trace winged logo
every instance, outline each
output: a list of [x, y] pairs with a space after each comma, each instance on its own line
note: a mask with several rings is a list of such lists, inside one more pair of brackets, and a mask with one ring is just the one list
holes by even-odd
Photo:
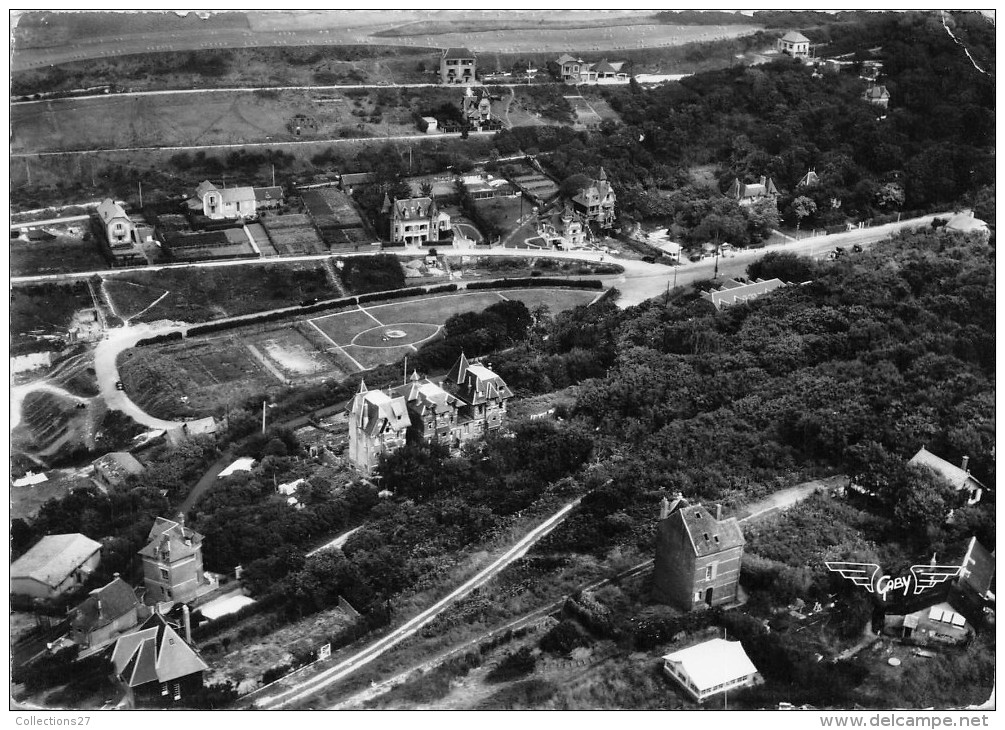
[[825, 564], [828, 570], [840, 573], [843, 577], [864, 588], [871, 593], [875, 592], [876, 580], [880, 570], [880, 565], [871, 563], [843, 562], [826, 562]]
[[914, 565], [909, 569], [913, 576], [915, 585], [914, 590], [915, 595], [922, 593], [926, 589], [931, 588], [941, 583], [956, 577], [961, 571], [961, 566], [935, 565]]

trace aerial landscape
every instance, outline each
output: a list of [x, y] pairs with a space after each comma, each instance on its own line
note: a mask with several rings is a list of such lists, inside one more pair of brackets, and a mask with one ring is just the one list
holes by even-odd
[[995, 53], [995, 13], [974, 11], [570, 10], [10, 11], [10, 710], [21, 713], [133, 710], [665, 710], [696, 723], [704, 710], [944, 712], [986, 727], [995, 692]]

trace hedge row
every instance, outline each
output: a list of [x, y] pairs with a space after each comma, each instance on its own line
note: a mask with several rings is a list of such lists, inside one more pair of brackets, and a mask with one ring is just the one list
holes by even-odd
[[498, 280], [470, 282], [467, 286], [468, 290], [506, 288], [524, 288], [548, 286], [553, 287], [593, 289], [603, 289], [603, 283], [599, 280], [553, 278], [545, 277], [527, 277], [523, 278], [506, 278]]
[[181, 340], [184, 334], [180, 331], [175, 331], [142, 339], [138, 341], [135, 346], [140, 347], [176, 340]]

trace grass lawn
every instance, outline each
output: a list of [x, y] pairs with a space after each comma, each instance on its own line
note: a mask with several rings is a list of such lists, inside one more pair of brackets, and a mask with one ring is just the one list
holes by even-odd
[[[201, 322], [295, 305], [307, 299], [339, 297], [340, 293], [330, 284], [324, 268], [320, 263], [306, 262], [289, 264], [250, 265], [230, 267], [173, 269], [154, 272], [130, 272], [106, 277], [105, 284], [116, 310], [128, 316], [150, 307], [135, 321], [152, 321], [162, 319]], [[149, 307], [166, 292], [168, 293], [155, 306]]]
[[75, 311], [94, 306], [85, 282], [76, 282], [69, 284], [43, 284], [23, 286], [16, 286], [11, 290], [10, 301], [10, 330], [12, 334], [28, 333], [38, 331], [42, 334], [51, 334], [67, 328]]
[[48, 241], [31, 242], [21, 239], [12, 240], [10, 244], [10, 272], [12, 276], [24, 276], [102, 270], [108, 268], [108, 264], [100, 253], [94, 241], [86, 241], [70, 236], [57, 236], [54, 240]]
[[382, 305], [369, 306], [368, 310], [383, 324], [414, 323], [442, 324], [453, 314], [469, 311], [480, 311], [491, 305], [502, 301], [501, 297], [492, 291], [439, 296], [423, 299], [408, 300]]
[[540, 305], [547, 305], [553, 314], [582, 305], [590, 304], [602, 291], [587, 290], [549, 289], [518, 290], [503, 290], [499, 293], [507, 299], [521, 301], [531, 310]]
[[510, 198], [495, 198], [475, 201], [474, 204], [476, 208], [488, 224], [493, 224], [502, 232], [503, 238], [515, 229], [521, 216], [531, 213], [532, 208], [531, 204], [524, 200], [521, 205], [522, 196]]
[[71, 489], [87, 486], [91, 483], [89, 479], [77, 476], [73, 470], [47, 472], [48, 481], [35, 485], [26, 487], [10, 487], [10, 519], [19, 518], [29, 520], [36, 516], [44, 503], [50, 499], [58, 499], [67, 495]]

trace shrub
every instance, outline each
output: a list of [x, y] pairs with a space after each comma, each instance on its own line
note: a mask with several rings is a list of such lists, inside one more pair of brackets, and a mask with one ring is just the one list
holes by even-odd
[[536, 664], [536, 658], [532, 650], [528, 647], [523, 647], [515, 652], [509, 654], [492, 670], [485, 676], [485, 681], [489, 683], [499, 683], [513, 680], [524, 676], [534, 671]]

